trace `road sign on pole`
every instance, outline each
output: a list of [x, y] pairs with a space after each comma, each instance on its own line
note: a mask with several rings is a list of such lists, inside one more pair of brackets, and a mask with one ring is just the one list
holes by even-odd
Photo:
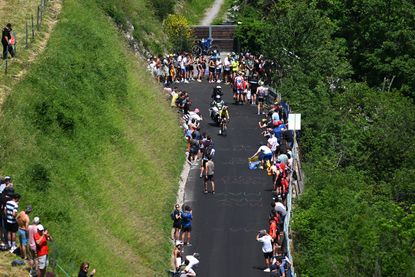
[[301, 130], [301, 114], [289, 114], [288, 119], [288, 129], [296, 131], [297, 130]]

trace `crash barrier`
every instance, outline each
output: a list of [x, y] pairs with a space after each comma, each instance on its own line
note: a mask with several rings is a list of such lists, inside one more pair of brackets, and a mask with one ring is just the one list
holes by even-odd
[[[25, 39], [24, 41], [26, 50], [29, 47], [30, 43], [34, 41], [37, 31], [40, 31], [42, 26], [45, 12], [47, 5], [50, 0], [39, 0], [39, 4], [36, 9], [31, 15], [26, 18], [24, 30], [25, 30]], [[5, 58], [3, 62], [4, 72], [7, 76], [8, 73], [9, 61], [9, 53], [7, 53]], [[12, 46], [15, 55], [17, 55], [17, 36], [16, 32], [12, 32], [12, 36], [14, 37], [14, 43]]]

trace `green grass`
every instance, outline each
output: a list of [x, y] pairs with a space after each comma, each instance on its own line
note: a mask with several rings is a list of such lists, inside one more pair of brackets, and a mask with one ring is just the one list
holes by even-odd
[[199, 25], [204, 17], [207, 10], [209, 8], [212, 6], [215, 0], [184, 0], [178, 5], [176, 13], [180, 14], [186, 17], [189, 23], [189, 25]]
[[[0, 3], [0, 7], [1, 29], [8, 23], [11, 23], [13, 27], [13, 31], [16, 35], [16, 45], [17, 49], [15, 58], [9, 59], [8, 74], [4, 74], [5, 70], [3, 61], [1, 61], [0, 76], [0, 96], [2, 97], [4, 92], [9, 92], [12, 86], [20, 80], [17, 75], [23, 71], [28, 69], [30, 64], [29, 59], [33, 57], [35, 53], [39, 53], [40, 42], [45, 39], [45, 35], [48, 28], [48, 24], [53, 20], [55, 20], [57, 12], [56, 6], [59, 0], [48, 0], [44, 11], [42, 23], [39, 28], [36, 28], [36, 19], [37, 7], [41, 0], [28, 0], [23, 2], [19, 0], [7, 0]], [[31, 25], [31, 15], [34, 19], [35, 36], [32, 40]], [[26, 21], [28, 25], [28, 47], [26, 47]]]
[[65, 0], [59, 23], [50, 39], [46, 50], [31, 67], [25, 78], [13, 88], [13, 92], [6, 100], [0, 120], [0, 171], [13, 176], [16, 190], [23, 195], [22, 206], [30, 202], [34, 207], [33, 216], [39, 216], [54, 237], [51, 256], [64, 268], [72, 274], [76, 272], [80, 263], [86, 259], [103, 276], [161, 276], [169, 266], [171, 246], [168, 241], [170, 228], [169, 212], [175, 200], [178, 179], [184, 159], [181, 133], [174, 113], [164, 101], [160, 90], [134, 55], [127, 48], [112, 22], [94, 0]]

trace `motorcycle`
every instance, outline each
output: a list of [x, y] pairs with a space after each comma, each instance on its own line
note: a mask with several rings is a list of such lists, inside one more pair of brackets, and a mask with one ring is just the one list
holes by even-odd
[[210, 117], [215, 123], [215, 124], [219, 126], [220, 122], [219, 113], [223, 106], [223, 104], [221, 102], [217, 103], [218, 102], [214, 102], [211, 105], [210, 109], [209, 107], [209, 113]]

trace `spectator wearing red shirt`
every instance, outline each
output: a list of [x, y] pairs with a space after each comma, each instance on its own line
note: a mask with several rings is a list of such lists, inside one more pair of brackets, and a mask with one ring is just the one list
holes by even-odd
[[276, 255], [277, 250], [278, 246], [278, 237], [277, 224], [274, 218], [270, 218], [269, 221], [269, 235], [272, 237], [273, 241], [273, 255]]
[[40, 224], [36, 226], [38, 231], [34, 236], [34, 237], [36, 245], [36, 249], [38, 264], [38, 277], [44, 277], [46, 272], [46, 269], [48, 265], [48, 248], [47, 241], [53, 240], [52, 239], [47, 230], [44, 229], [43, 225]]

